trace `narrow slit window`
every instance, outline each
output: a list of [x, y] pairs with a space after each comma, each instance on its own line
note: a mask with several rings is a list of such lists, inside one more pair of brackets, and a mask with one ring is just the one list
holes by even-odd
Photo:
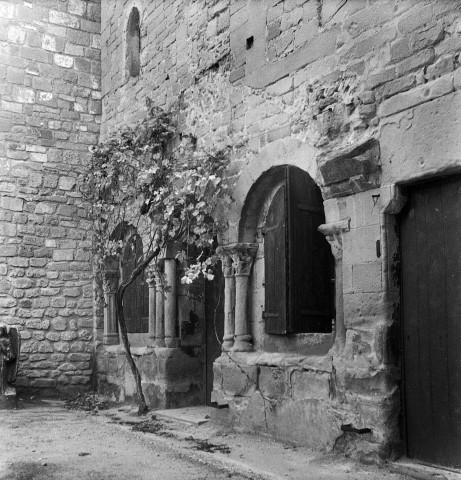
[[127, 46], [127, 67], [130, 78], [139, 76], [140, 70], [140, 16], [138, 8], [133, 8], [130, 14], [127, 27], [127, 36], [126, 40]]

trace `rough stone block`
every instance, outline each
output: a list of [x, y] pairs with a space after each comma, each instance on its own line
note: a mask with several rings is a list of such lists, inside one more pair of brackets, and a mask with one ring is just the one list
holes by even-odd
[[395, 39], [397, 32], [393, 26], [383, 28], [378, 32], [364, 39], [351, 44], [351, 48], [342, 54], [340, 61], [343, 65], [363, 58], [373, 50], [377, 50], [386, 46], [386, 44]]
[[14, 87], [13, 92], [13, 100], [17, 102], [22, 103], [30, 104], [35, 103], [35, 92], [34, 90], [21, 87]]
[[54, 10], [50, 10], [49, 15], [49, 21], [56, 24], [61, 25], [75, 29], [78, 29], [80, 25], [79, 19], [76, 16], [62, 12]]
[[391, 307], [384, 297], [382, 293], [346, 293], [344, 296], [344, 313], [346, 328], [361, 328], [366, 326], [374, 329], [377, 324], [382, 324], [387, 318], [391, 318]]
[[293, 83], [293, 78], [288, 76], [284, 78], [271, 85], [267, 88], [267, 93], [274, 96], [281, 96], [288, 92], [292, 89]]
[[53, 251], [53, 255], [52, 257], [54, 261], [72, 261], [74, 258], [74, 254], [73, 250], [69, 250], [67, 249], [65, 250], [55, 250]]
[[329, 382], [330, 377], [328, 373], [315, 372], [311, 371], [299, 371], [295, 370], [291, 375], [292, 398], [297, 400], [312, 399], [325, 400], [329, 398], [330, 392]]
[[447, 94], [454, 90], [453, 77], [452, 75], [446, 75], [436, 80], [420, 86], [411, 90], [392, 97], [381, 104], [378, 111], [379, 115], [385, 117], [406, 110], [415, 106], [429, 101]]
[[229, 363], [222, 366], [223, 384], [223, 390], [227, 395], [236, 396], [246, 396], [255, 390], [257, 384], [258, 370], [258, 366], [245, 366]]
[[[18, 246], [16, 245], [1, 245], [0, 248], [0, 257], [14, 257], [17, 255], [18, 251]], [[1, 288], [0, 291], [1, 293]]]
[[[454, 67], [454, 59], [452, 54], [441, 57], [432, 65], [428, 66], [425, 76], [427, 80], [432, 81], [442, 76], [453, 71]], [[455, 88], [458, 88], [459, 86], [456, 81], [456, 75], [455, 77]]]
[[379, 146], [376, 140], [371, 139], [361, 144], [331, 152], [326, 152], [319, 156], [319, 169], [323, 179], [324, 184], [328, 185], [342, 181], [361, 174], [368, 174], [377, 170], [379, 165]]
[[371, 263], [352, 265], [352, 279], [354, 291], [361, 292], [378, 292], [382, 290], [382, 266], [381, 262], [371, 262]]
[[380, 241], [381, 237], [381, 230], [379, 225], [369, 225], [352, 230], [343, 236], [343, 260], [344, 264], [351, 265], [357, 264], [363, 262], [375, 262], [378, 260], [377, 251], [377, 241]]
[[397, 387], [396, 379], [388, 372], [384, 371], [379, 371], [367, 376], [357, 376], [351, 373], [346, 373], [345, 378], [345, 388], [351, 392], [356, 394], [382, 397], [388, 395]]
[[258, 381], [258, 387], [264, 397], [279, 399], [285, 396], [285, 392], [287, 388], [287, 380], [285, 370], [274, 367], [269, 367], [261, 366]]
[[430, 48], [418, 53], [401, 62], [396, 66], [396, 70], [397, 76], [402, 76], [409, 72], [417, 69], [427, 65], [433, 62], [435, 58], [435, 54], [434, 49]]
[[65, 55], [59, 54], [54, 54], [54, 62], [57, 66], [65, 68], [72, 68], [74, 64], [74, 60], [73, 57]]
[[389, 82], [384, 85], [383, 90], [383, 97], [388, 98], [399, 93], [410, 90], [411, 88], [415, 87], [416, 83], [416, 79], [414, 73], [406, 76]]
[[434, 45], [442, 41], [445, 35], [445, 28], [441, 25], [437, 24], [430, 28], [419, 31], [415, 33], [412, 39], [412, 46], [413, 50], [417, 51]]
[[399, 20], [398, 25], [399, 30], [404, 34], [407, 34], [412, 32], [418, 28], [424, 26], [432, 20], [433, 16], [433, 5], [423, 5], [418, 4], [413, 8], [405, 15]]
[[86, 2], [82, 0], [69, 0], [67, 8], [68, 8], [68, 13], [80, 16], [82, 16], [85, 14], [87, 7], [87, 2]]

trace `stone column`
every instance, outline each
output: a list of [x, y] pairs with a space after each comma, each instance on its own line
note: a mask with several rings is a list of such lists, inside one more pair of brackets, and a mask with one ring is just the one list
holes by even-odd
[[154, 345], [157, 347], [165, 347], [165, 343], [164, 336], [165, 338], [164, 310], [164, 287], [162, 283], [163, 266], [163, 262], [159, 262], [158, 270], [155, 277], [156, 283], [156, 308], [155, 337], [155, 341]]
[[167, 289], [165, 293], [164, 309], [165, 323], [165, 345], [169, 348], [174, 348], [179, 346], [179, 339], [176, 334], [177, 328], [176, 329], [177, 321], [177, 290], [176, 267], [176, 259], [172, 258], [169, 258], [164, 260], [165, 275], [167, 284]]
[[247, 244], [240, 243], [232, 245], [231, 256], [233, 261], [235, 281], [235, 328], [234, 345], [231, 351], [248, 351], [252, 350], [252, 337], [250, 331], [250, 324], [248, 316], [248, 288], [249, 280], [254, 258], [257, 248], [257, 244]]
[[156, 315], [156, 289], [155, 274], [150, 273], [146, 280], [149, 288], [149, 319], [148, 336], [152, 343], [155, 339], [156, 329], [156, 321], [155, 323]]
[[230, 351], [234, 344], [235, 324], [235, 281], [233, 264], [231, 256], [228, 254], [222, 254], [222, 264], [224, 279], [224, 334], [222, 346], [222, 351]]
[[335, 342], [340, 348], [344, 347], [346, 336], [346, 330], [344, 322], [344, 305], [343, 301], [344, 297], [343, 290], [343, 255], [342, 234], [350, 231], [350, 218], [347, 219], [318, 226], [319, 231], [324, 234], [331, 247], [332, 253], [335, 259], [335, 307], [336, 311], [335, 326], [336, 333]]
[[119, 333], [117, 332], [117, 328], [116, 305], [115, 296], [119, 280], [119, 270], [111, 270], [104, 272], [103, 283], [105, 304], [104, 309], [104, 324], [103, 343], [106, 345], [112, 345], [119, 344]]

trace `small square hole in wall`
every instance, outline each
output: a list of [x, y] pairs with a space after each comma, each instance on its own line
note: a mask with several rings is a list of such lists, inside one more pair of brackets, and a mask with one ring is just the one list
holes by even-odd
[[254, 36], [250, 36], [252, 37], [247, 38], [246, 43], [246, 49], [248, 50], [252, 48], [254, 43]]

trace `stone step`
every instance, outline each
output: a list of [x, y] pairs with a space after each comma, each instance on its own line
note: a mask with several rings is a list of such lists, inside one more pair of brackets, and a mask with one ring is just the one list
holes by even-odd
[[194, 407], [187, 407], [174, 409], [156, 410], [154, 413], [156, 419], [161, 420], [173, 421], [187, 424], [200, 425], [207, 423], [210, 419], [214, 408], [207, 406], [196, 406]]

